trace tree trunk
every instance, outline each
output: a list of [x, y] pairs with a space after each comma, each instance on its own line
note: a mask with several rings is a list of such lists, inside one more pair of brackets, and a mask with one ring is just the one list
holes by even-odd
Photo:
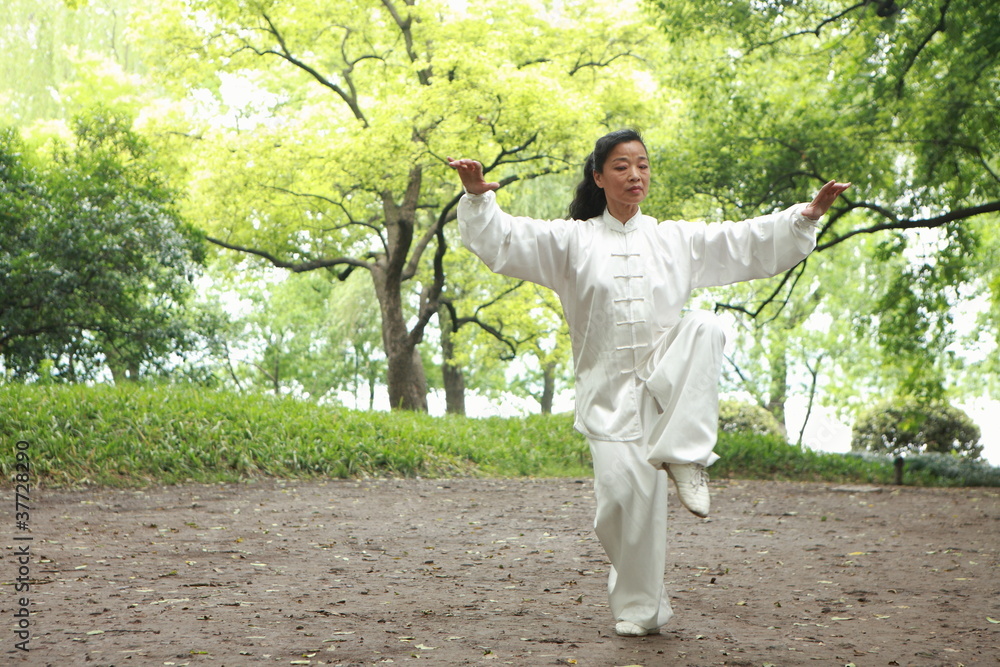
[[407, 328], [402, 307], [400, 281], [387, 279], [386, 272], [376, 267], [372, 272], [376, 294], [379, 301], [382, 318], [382, 328], [383, 344], [387, 358], [387, 386], [391, 409], [397, 409], [427, 412], [427, 383], [421, 360], [415, 343]]
[[[387, 358], [387, 382], [391, 408], [427, 412], [427, 381], [417, 347], [422, 339], [424, 326], [436, 308], [437, 293], [431, 294], [426, 291], [421, 296], [420, 312], [411, 332], [403, 308], [402, 289], [408, 274], [412, 277], [416, 265], [408, 267], [408, 259], [413, 248], [415, 220], [423, 173], [418, 165], [411, 169], [406, 191], [401, 203], [397, 204], [389, 190], [381, 193], [386, 229], [386, 252], [370, 267], [376, 294], [381, 310], [383, 343]], [[428, 303], [434, 303], [433, 308], [428, 309]]]
[[[138, 365], [135, 361], [124, 358], [114, 347], [109, 345], [105, 349], [105, 362], [111, 373], [114, 384], [119, 386], [127, 382], [133, 383], [138, 381], [139, 374]], [[70, 367], [74, 366], [72, 365], [72, 356]]]
[[[209, 237], [210, 242], [223, 247], [264, 257], [276, 267], [289, 269], [297, 273], [345, 265], [349, 267], [337, 276], [343, 281], [355, 268], [362, 267], [369, 270], [380, 308], [382, 341], [387, 360], [386, 382], [392, 409], [427, 411], [427, 381], [418, 350], [426, 325], [436, 311], [438, 300], [444, 285], [443, 260], [446, 247], [443, 232], [444, 219], [431, 226], [415, 244], [414, 233], [422, 181], [422, 168], [416, 164], [411, 170], [405, 193], [400, 204], [394, 200], [393, 193], [387, 190], [380, 193], [385, 217], [385, 235], [380, 237], [385, 251], [365, 253], [371, 261], [343, 258], [290, 262], [279, 259], [264, 251], [244, 247]], [[404, 312], [402, 290], [407, 281], [415, 278], [424, 251], [436, 237], [439, 243], [434, 259], [435, 269], [433, 282], [423, 287], [419, 300], [420, 304], [411, 329], [407, 325], [409, 315]]]
[[787, 399], [787, 376], [788, 370], [785, 346], [783, 342], [776, 344], [769, 358], [770, 366], [770, 376], [769, 399], [765, 408], [774, 415], [778, 422], [784, 429], [785, 421], [785, 403]]
[[415, 346], [410, 348], [408, 357], [403, 353], [388, 358], [388, 388], [391, 408], [396, 409], [427, 412], [427, 381], [419, 351]]
[[824, 357], [822, 353], [817, 356], [814, 366], [806, 362], [806, 367], [810, 374], [811, 380], [806, 413], [798, 436], [797, 445], [799, 448], [803, 448], [803, 443], [804, 433], [807, 426], [813, 410], [817, 387], [820, 368]]
[[548, 362], [543, 365], [543, 389], [542, 396], [540, 401], [542, 414], [551, 414], [555, 390], [555, 376], [556, 362]]
[[387, 386], [391, 409], [397, 409], [427, 412], [427, 382], [419, 352], [415, 345], [408, 345], [405, 340], [386, 341], [387, 359]]
[[449, 309], [442, 304], [438, 309], [438, 317], [441, 335], [442, 363], [442, 373], [446, 399], [446, 414], [466, 415], [464, 377], [461, 367], [454, 362], [454, 346], [452, 337], [454, 329]]

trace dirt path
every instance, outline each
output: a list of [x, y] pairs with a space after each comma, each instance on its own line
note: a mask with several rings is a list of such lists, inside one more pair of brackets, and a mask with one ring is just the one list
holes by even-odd
[[33, 492], [30, 579], [31, 635], [27, 652], [16, 649], [17, 599], [10, 586], [17, 575], [12, 507], [0, 515], [4, 549], [0, 663], [39, 665], [371, 665], [414, 662], [432, 665], [858, 665], [997, 665], [1000, 643], [1000, 493], [988, 489], [847, 491], [820, 484], [753, 482], [713, 483], [714, 516], [700, 521], [673, 503], [667, 580], [676, 616], [660, 635], [629, 639], [615, 637], [605, 595], [607, 563], [591, 528], [594, 503], [590, 480], [462, 480], [385, 480], [194, 485], [133, 491]]

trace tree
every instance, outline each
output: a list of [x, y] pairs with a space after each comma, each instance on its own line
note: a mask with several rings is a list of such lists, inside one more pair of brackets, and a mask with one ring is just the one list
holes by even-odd
[[440, 310], [448, 243], [445, 228], [453, 218], [460, 191], [442, 158], [449, 153], [476, 155], [506, 183], [560, 170], [580, 159], [590, 142], [585, 130], [606, 122], [628, 124], [643, 114], [646, 81], [632, 75], [638, 47], [649, 33], [635, 22], [614, 24], [588, 6], [567, 8], [572, 16], [540, 11], [536, 5], [516, 3], [457, 11], [443, 5], [405, 0], [285, 4], [277, 2], [238, 3], [227, 0], [198, 0], [151, 15], [151, 29], [172, 40], [161, 66], [191, 83], [203, 85], [217, 72], [240, 77], [273, 102], [254, 119], [244, 117], [201, 134], [207, 177], [193, 186], [211, 242], [294, 272], [331, 269], [342, 279], [361, 269], [369, 274], [379, 303], [390, 400], [394, 408], [426, 410], [426, 383], [418, 349], [430, 321]]
[[8, 377], [31, 379], [44, 359], [53, 362], [59, 376], [69, 380], [94, 379], [107, 367], [117, 382], [164, 368], [169, 354], [183, 349], [190, 341], [188, 323], [180, 313], [203, 256], [202, 237], [176, 215], [176, 193], [164, 182], [143, 141], [131, 129], [131, 118], [98, 110], [76, 120], [72, 144], [52, 140], [51, 157], [33, 156], [15, 131], [7, 130], [0, 139], [0, 235], [4, 239], [0, 263], [0, 352]]
[[[806, 2], [654, 2], [670, 40], [687, 46], [688, 70], [697, 62], [704, 75], [688, 81], [688, 121], [658, 151], [658, 167], [674, 177], [660, 210], [666, 215], [741, 218], [808, 199], [821, 183], [834, 177], [855, 182], [819, 229], [818, 255], [773, 282], [758, 286], [753, 302], [740, 297], [740, 292], [715, 292], [718, 307], [766, 323], [768, 352], [777, 362], [790, 341], [773, 329], [790, 317], [789, 301], [808, 303], [816, 285], [815, 265], [844, 244], [862, 250], [838, 254], [850, 266], [835, 290], [821, 280], [823, 301], [815, 312], [856, 328], [859, 339], [879, 342], [880, 355], [852, 359], [870, 373], [855, 372], [855, 390], [890, 385], [892, 393], [938, 398], [956, 387], [954, 372], [960, 364], [949, 344], [957, 339], [953, 309], [984, 294], [996, 300], [996, 264], [988, 261], [995, 253], [996, 236], [987, 233], [1000, 211], [1000, 135], [996, 123], [1000, 75], [1000, 25], [980, 18], [991, 10], [986, 0], [916, 0], [902, 5], [891, 2]], [[857, 288], [870, 299], [850, 301], [851, 310], [834, 310], [832, 294]], [[980, 334], [999, 339], [994, 319], [984, 319]], [[834, 364], [825, 356], [827, 368], [852, 364], [851, 349]], [[769, 367], [780, 386], [781, 363]]]
[[[477, 287], [484, 288], [496, 295], [491, 301], [483, 301], [484, 294], [462, 293], [457, 307], [450, 299], [446, 302], [453, 329], [452, 347], [457, 350], [448, 360], [453, 373], [461, 375], [461, 368], [476, 368], [469, 385], [489, 396], [497, 396], [504, 393], [533, 398], [537, 401], [543, 414], [551, 413], [554, 399], [560, 384], [568, 384], [571, 356], [569, 334], [558, 299], [551, 290], [523, 281], [487, 274], [476, 282]], [[458, 309], [469, 304], [478, 304], [468, 316], [460, 317], [454, 314]], [[479, 264], [477, 271], [481, 276], [486, 270]]]
[[[828, 218], [822, 231], [821, 250], [857, 235], [879, 231], [941, 227], [958, 220], [981, 220], [1000, 211], [1000, 180], [995, 162], [1000, 140], [995, 121], [997, 94], [1000, 90], [1000, 25], [979, 19], [991, 10], [987, 0], [915, 0], [901, 7], [892, 2], [807, 2], [738, 2], [703, 7], [702, 3], [673, 2], [660, 5], [671, 38], [684, 41], [705, 40], [714, 46], [705, 57], [711, 76], [696, 83], [693, 104], [715, 98], [721, 114], [699, 113], [702, 128], [719, 136], [717, 144], [733, 146], [715, 159], [733, 164], [727, 169], [698, 170], [689, 182], [712, 186], [703, 190], [719, 201], [750, 208], [795, 202], [833, 172], [850, 174], [857, 187]], [[709, 158], [700, 167], [720, 166]]]
[[852, 451], [867, 451], [897, 455], [907, 452], [914, 453], [928, 452], [954, 454], [972, 459], [977, 459], [981, 455], [980, 430], [964, 412], [943, 402], [904, 400], [882, 403], [862, 413], [852, 428]]
[[384, 372], [375, 300], [369, 284], [353, 278], [337, 288], [320, 271], [294, 275], [282, 270], [255, 271], [244, 268], [223, 270], [218, 262], [212, 274], [213, 283], [220, 294], [227, 294], [225, 309], [230, 312], [231, 323], [216, 361], [221, 363], [216, 371], [241, 390], [259, 389], [277, 394], [291, 394], [327, 401], [336, 401], [338, 390], [355, 394], [355, 404], [372, 406], [376, 382]]
[[549, 290], [532, 285], [528, 293], [533, 293], [534, 306], [524, 312], [528, 319], [518, 322], [526, 331], [526, 341], [520, 346], [524, 353], [521, 358], [525, 366], [522, 376], [512, 383], [511, 388], [515, 394], [523, 393], [532, 397], [538, 402], [542, 414], [552, 414], [554, 400], [558, 390], [571, 384], [572, 353], [568, 327], [564, 319], [561, 306], [556, 295]]
[[[95, 72], [87, 65], [100, 60], [100, 67], [134, 72], [140, 69], [140, 49], [126, 40], [127, 17], [132, 0], [102, 0], [90, 3], [79, 0], [6, 0], [0, 22], [0, 32], [3, 36], [3, 48], [0, 54], [0, 123], [24, 127], [35, 121], [70, 117], [83, 111], [88, 105], [75, 98], [74, 92], [82, 93], [92, 101], [94, 95], [102, 92], [100, 88], [68, 90], [67, 84], [81, 83]], [[130, 91], [117, 90], [129, 96], [142, 94], [133, 87]], [[104, 102], [114, 103], [114, 97], [105, 97]], [[109, 83], [112, 78], [103, 78], [101, 83]]]
[[[537, 399], [542, 413], [550, 413], [557, 390], [572, 385], [571, 352], [568, 331], [557, 296], [546, 288], [489, 272], [478, 259], [463, 249], [448, 255], [445, 268], [449, 279], [444, 302], [448, 312], [452, 340], [447, 344], [455, 350], [450, 356], [446, 355], [447, 372], [455, 386], [445, 385], [448, 404], [457, 412], [462, 400], [453, 396], [466, 386], [462, 368], [476, 368], [469, 385], [489, 396], [496, 397], [504, 393]], [[543, 219], [565, 218], [577, 174], [572, 173], [538, 179], [518, 181], [500, 194], [505, 208], [510, 214]]]

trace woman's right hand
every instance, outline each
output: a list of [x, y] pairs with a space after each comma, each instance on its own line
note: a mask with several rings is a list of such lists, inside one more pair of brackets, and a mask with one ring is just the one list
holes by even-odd
[[474, 195], [480, 195], [490, 191], [497, 190], [500, 186], [498, 182], [485, 182], [482, 165], [477, 161], [470, 159], [455, 159], [447, 157], [448, 165], [457, 171], [464, 187], [467, 193]]

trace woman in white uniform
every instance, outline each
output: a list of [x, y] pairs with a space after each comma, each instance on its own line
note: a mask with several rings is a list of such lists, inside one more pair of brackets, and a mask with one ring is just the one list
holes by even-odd
[[714, 462], [718, 417], [718, 388], [725, 335], [715, 316], [705, 310], [681, 314], [693, 289], [773, 276], [794, 267], [815, 248], [815, 223], [850, 184], [827, 182], [812, 202], [749, 220], [714, 224], [679, 221], [658, 222], [638, 209], [649, 191], [651, 164], [639, 133], [623, 129], [600, 138], [587, 161], [567, 220], [544, 221], [510, 216], [497, 207], [494, 192], [500, 184], [485, 181], [481, 164], [469, 159], [449, 160], [466, 190], [457, 210], [462, 242], [494, 272], [548, 286], [558, 294], [570, 328], [576, 376], [576, 428], [588, 438], [593, 459], [597, 504], [595, 531], [610, 560], [609, 599], [619, 636], [641, 636], [657, 631], [673, 614], [664, 586], [667, 531], [667, 478], [673, 479], [682, 504], [699, 517], [706, 517], [711, 506], [706, 468]]

